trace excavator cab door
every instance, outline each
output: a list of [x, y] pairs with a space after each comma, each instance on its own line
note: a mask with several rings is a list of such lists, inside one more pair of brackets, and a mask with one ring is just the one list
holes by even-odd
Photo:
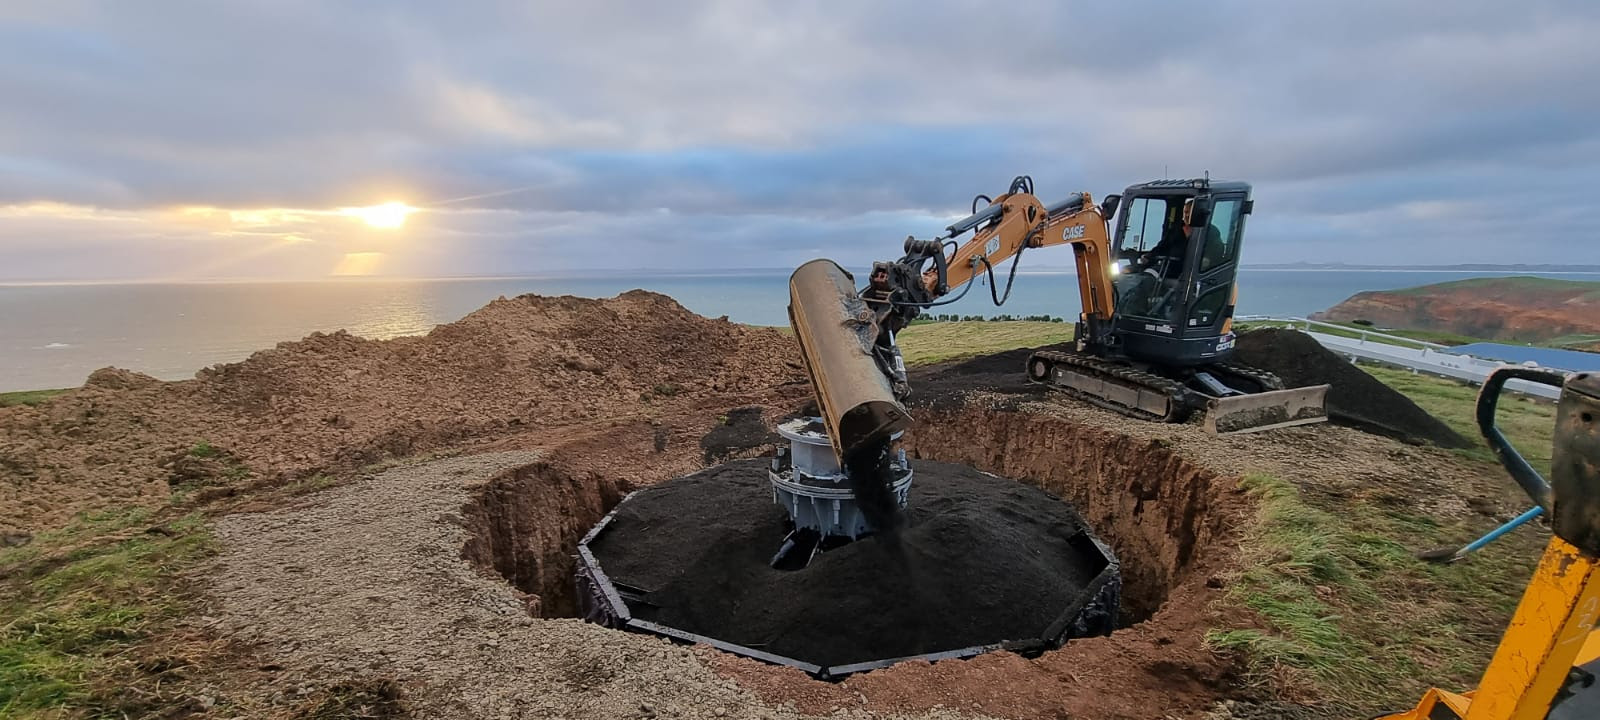
[[1115, 322], [1123, 353], [1135, 359], [1144, 359], [1170, 366], [1196, 365], [1223, 361], [1232, 351], [1231, 323], [1236, 294], [1235, 284], [1245, 219], [1251, 208], [1249, 184], [1203, 180], [1166, 180], [1132, 186], [1124, 193], [1116, 230], [1117, 302]]

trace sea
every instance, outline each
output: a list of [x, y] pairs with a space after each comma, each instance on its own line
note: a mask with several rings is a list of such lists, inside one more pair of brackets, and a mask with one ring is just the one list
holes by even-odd
[[[638, 288], [667, 294], [697, 314], [757, 325], [786, 325], [787, 274], [784, 270], [684, 274], [595, 274], [554, 277], [523, 277], [158, 284], [0, 284], [0, 392], [77, 386], [95, 369], [113, 365], [165, 379], [183, 379], [212, 364], [240, 361], [256, 351], [315, 332], [341, 330], [376, 340], [427, 332], [436, 325], [451, 322], [494, 299], [529, 293], [603, 298]], [[1536, 273], [1394, 270], [1245, 269], [1240, 270], [1239, 314], [1302, 316], [1325, 309], [1360, 291], [1394, 289], [1467, 278]], [[977, 284], [961, 300], [931, 312], [984, 317], [1046, 315], [1074, 320], [1079, 308], [1076, 278], [1072, 271], [1020, 271], [1004, 306], [994, 306], [992, 296], [1006, 290]], [[1600, 280], [1600, 273], [1557, 273], [1544, 276], [1579, 280]]]

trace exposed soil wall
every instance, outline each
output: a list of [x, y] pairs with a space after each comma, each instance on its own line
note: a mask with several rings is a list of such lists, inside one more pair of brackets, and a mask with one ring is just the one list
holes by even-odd
[[1196, 570], [1232, 553], [1224, 539], [1241, 502], [1233, 491], [1236, 483], [1180, 458], [1160, 441], [1143, 440], [1051, 416], [969, 406], [953, 410], [921, 409], [904, 445], [911, 456], [964, 464], [1035, 485], [1072, 503], [1098, 536], [1112, 546], [1123, 566], [1123, 623], [1136, 623], [1150, 618], [1165, 601], [1172, 586], [1191, 577]]
[[494, 570], [527, 596], [528, 612], [539, 617], [574, 617], [577, 613], [573, 579], [575, 549], [582, 536], [620, 501], [624, 493], [617, 481], [593, 474], [574, 474], [542, 461], [506, 471], [469, 490], [472, 500], [464, 508], [464, 519], [469, 535], [461, 556], [482, 568]]

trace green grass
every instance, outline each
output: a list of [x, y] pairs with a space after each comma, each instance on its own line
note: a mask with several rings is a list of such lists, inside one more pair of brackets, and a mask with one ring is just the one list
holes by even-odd
[[0, 684], [0, 717], [36, 717], [67, 710], [91, 716], [121, 716], [138, 700], [124, 688], [131, 683], [159, 683], [160, 676], [138, 668], [137, 650], [194, 609], [191, 598], [182, 589], [182, 574], [212, 550], [212, 539], [204, 520], [195, 514], [151, 528], [149, 510], [135, 509], [82, 516], [63, 530], [38, 535], [29, 545], [0, 551]]
[[336, 486], [342, 483], [336, 478], [326, 474], [318, 473], [285, 485], [283, 491], [290, 495], [300, 495], [312, 493]]
[[70, 389], [49, 389], [45, 390], [21, 391], [0, 393], [0, 407], [5, 407], [19, 405], [36, 405], [58, 395], [66, 392]]
[[1600, 352], [1600, 335], [1594, 334], [1569, 334], [1547, 340], [1544, 344], [1557, 348], [1583, 350], [1594, 352]]
[[[1477, 446], [1460, 452], [1471, 459], [1497, 465], [1492, 453], [1482, 443], [1475, 419], [1477, 388], [1452, 380], [1406, 370], [1368, 364], [1362, 364], [1361, 368], [1385, 384], [1405, 395], [1422, 408], [1464, 436], [1475, 441]], [[1548, 476], [1554, 428], [1555, 407], [1552, 403], [1509, 392], [1502, 394], [1497, 407], [1497, 425], [1536, 469]]]
[[980, 322], [941, 322], [918, 324], [906, 328], [896, 338], [906, 362], [911, 365], [930, 364], [1025, 347], [1033, 347], [1070, 341], [1073, 335], [1073, 324], [1032, 321], [984, 321]]
[[1526, 292], [1561, 292], [1586, 291], [1586, 298], [1600, 298], [1600, 283], [1589, 281], [1564, 280], [1530, 276], [1508, 276], [1502, 277], [1472, 278], [1389, 291], [1396, 294], [1416, 295], [1433, 293], [1439, 290], [1469, 289], [1474, 290], [1512, 290]]
[[1251, 475], [1240, 484], [1259, 500], [1258, 520], [1241, 546], [1243, 571], [1229, 584], [1225, 602], [1252, 610], [1267, 628], [1218, 628], [1207, 635], [1208, 644], [1216, 650], [1237, 652], [1243, 657], [1252, 678], [1363, 715], [1409, 705], [1430, 685], [1464, 688], [1473, 686], [1519, 596], [1534, 558], [1529, 549], [1530, 537], [1513, 538], [1484, 549], [1470, 562], [1447, 565], [1425, 563], [1414, 558], [1414, 550], [1458, 543], [1473, 533], [1408, 511], [1378, 488], [1358, 493], [1356, 497], [1308, 499], [1296, 484], [1271, 476]]

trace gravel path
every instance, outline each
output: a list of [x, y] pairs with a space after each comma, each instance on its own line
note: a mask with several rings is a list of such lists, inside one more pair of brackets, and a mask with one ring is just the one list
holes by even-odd
[[[319, 678], [394, 677], [406, 688], [409, 705], [417, 717], [508, 718], [802, 718], [787, 704], [771, 708], [706, 666], [695, 652], [658, 638], [607, 630], [575, 620], [529, 618], [516, 591], [499, 578], [481, 574], [460, 558], [467, 535], [461, 511], [471, 488], [500, 473], [539, 460], [538, 452], [506, 452], [448, 459], [391, 470], [379, 476], [319, 493], [304, 507], [225, 517], [217, 526], [224, 549], [218, 561], [213, 588], [225, 632], [254, 643], [279, 662]], [[834, 717], [884, 717], [841, 708]], [[964, 717], [943, 710], [923, 717]]]

